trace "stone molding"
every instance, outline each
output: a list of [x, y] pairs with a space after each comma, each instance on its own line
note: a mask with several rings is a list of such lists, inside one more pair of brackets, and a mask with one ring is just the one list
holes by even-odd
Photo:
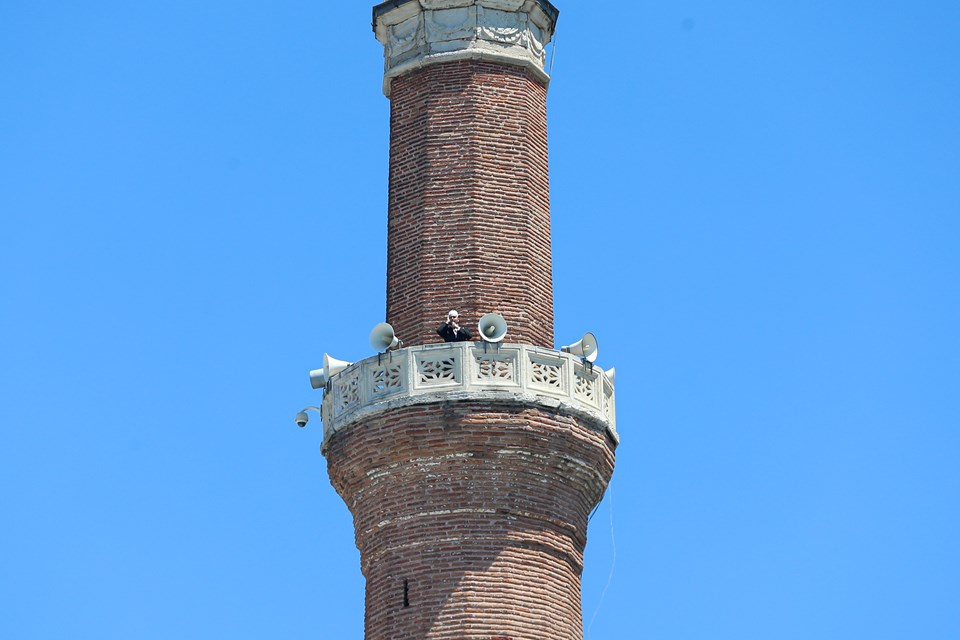
[[475, 59], [498, 62], [528, 68], [544, 85], [550, 81], [545, 68], [545, 47], [553, 37], [558, 11], [546, 0], [393, 0], [374, 7], [374, 30], [385, 51], [384, 94], [389, 97], [393, 78], [431, 64], [460, 60]]
[[460, 342], [417, 346], [403, 349], [353, 363], [328, 381], [321, 409], [324, 431], [323, 452], [333, 434], [357, 422], [384, 411], [412, 405], [464, 401], [524, 405], [568, 412], [583, 418], [600, 430], [606, 430], [617, 444], [620, 440], [616, 430], [614, 385], [601, 368], [587, 365], [579, 358], [567, 353], [527, 345], [511, 344], [497, 346], [480, 342]]

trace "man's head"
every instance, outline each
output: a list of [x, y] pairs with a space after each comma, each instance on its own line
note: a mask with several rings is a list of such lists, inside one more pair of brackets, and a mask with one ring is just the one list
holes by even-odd
[[456, 310], [452, 310], [448, 312], [448, 322], [458, 322], [459, 315], [457, 311]]

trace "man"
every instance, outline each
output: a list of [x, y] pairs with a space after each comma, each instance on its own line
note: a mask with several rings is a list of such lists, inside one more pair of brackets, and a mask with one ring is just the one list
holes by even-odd
[[437, 333], [443, 338], [445, 342], [453, 342], [468, 341], [472, 339], [472, 335], [470, 331], [462, 327], [458, 323], [459, 315], [456, 310], [451, 310], [448, 314], [446, 322], [437, 329]]

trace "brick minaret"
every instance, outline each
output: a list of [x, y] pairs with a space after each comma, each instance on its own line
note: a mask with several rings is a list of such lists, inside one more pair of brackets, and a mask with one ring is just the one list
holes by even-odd
[[[547, 0], [391, 0], [374, 8], [374, 28], [386, 51], [385, 92], [391, 101], [387, 316], [407, 347], [353, 364], [330, 379], [323, 399], [324, 446], [331, 481], [353, 514], [366, 588], [365, 640], [582, 640], [580, 579], [589, 512], [600, 500], [612, 473], [616, 440], [613, 377], [573, 356], [554, 350], [544, 55], [559, 13]], [[502, 314], [510, 325], [505, 344], [442, 343], [434, 330], [453, 307], [469, 325], [489, 311]]]

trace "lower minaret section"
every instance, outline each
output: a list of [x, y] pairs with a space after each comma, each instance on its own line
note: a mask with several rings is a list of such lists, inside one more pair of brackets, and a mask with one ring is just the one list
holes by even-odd
[[519, 404], [495, 404], [475, 402], [446, 402], [391, 410], [347, 428], [332, 438], [327, 451], [331, 481], [352, 511], [362, 568], [366, 580], [366, 640], [491, 638], [502, 637], [530, 640], [581, 640], [582, 628], [580, 579], [589, 513], [602, 496], [613, 469], [615, 444], [609, 435], [581, 418]]
[[324, 402], [325, 451], [331, 482], [352, 512], [366, 585], [365, 640], [473, 639], [576, 640], [583, 639], [580, 583], [589, 514], [601, 498], [613, 472], [616, 441], [612, 384], [599, 368], [592, 368], [567, 354], [521, 345], [506, 345], [495, 353], [475, 343], [417, 347], [356, 363], [333, 378]]

